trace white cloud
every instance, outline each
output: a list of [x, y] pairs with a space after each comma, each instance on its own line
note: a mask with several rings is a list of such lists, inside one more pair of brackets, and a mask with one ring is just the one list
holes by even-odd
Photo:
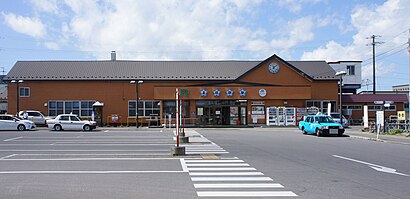
[[59, 10], [57, 4], [57, 0], [31, 0], [31, 3], [34, 7], [36, 9], [39, 11], [51, 13], [55, 14], [59, 14]]
[[253, 51], [260, 57], [259, 50], [253, 43], [259, 43], [263, 45], [263, 39], [257, 36], [264, 34], [263, 31], [256, 31], [237, 24], [242, 18], [243, 12], [249, 12], [257, 4], [239, 0], [229, 1], [216, 0], [210, 1], [171, 1], [167, 0], [150, 2], [144, 1], [102, 1], [98, 2], [88, 1], [66, 0], [67, 5], [73, 13], [73, 17], [67, 24], [65, 34], [78, 40], [78, 45], [82, 50], [91, 51], [98, 49], [105, 52], [96, 52], [95, 56], [100, 59], [108, 59], [110, 50], [117, 50], [119, 59], [224, 59], [232, 57], [233, 53], [232, 49], [245, 49]]
[[45, 45], [48, 49], [56, 50], [59, 50], [60, 48], [58, 44], [54, 42], [45, 42], [44, 46]]
[[278, 50], [278, 51], [282, 56], [289, 54], [289, 50], [301, 43], [302, 43], [314, 40], [314, 35], [313, 31], [314, 26], [312, 17], [304, 17], [293, 21], [289, 21], [286, 27], [281, 27], [283, 28], [277, 31], [279, 35], [274, 38], [271, 42], [272, 47]]
[[46, 36], [47, 35], [46, 31], [46, 27], [39, 18], [32, 18], [28, 17], [18, 16], [12, 13], [6, 13], [2, 12], [2, 14], [4, 18], [7, 25], [15, 31], [19, 33], [25, 34], [35, 38], [42, 38]]
[[[304, 52], [301, 59], [304, 60], [325, 60], [329, 61], [348, 60], [368, 60], [372, 55], [371, 46], [365, 46], [371, 43], [371, 40], [365, 39], [373, 35], [379, 35], [383, 36], [375, 41], [386, 41], [383, 45], [377, 46], [377, 52], [384, 52], [397, 47], [407, 42], [407, 34], [399, 34], [401, 33], [410, 27], [410, 21], [405, 19], [409, 18], [408, 10], [410, 10], [410, 1], [404, 0], [389, 0], [382, 4], [382, 5], [369, 7], [361, 5], [355, 8], [351, 14], [351, 25], [357, 33], [352, 37], [353, 41], [349, 44], [344, 45], [340, 44], [335, 41], [329, 41], [326, 45], [309, 52]], [[378, 61], [377, 64], [376, 75], [381, 76], [386, 74], [385, 72], [391, 70], [381, 70], [384, 65], [384, 69], [388, 68], [392, 69], [396, 68], [394, 64], [387, 63], [383, 63], [383, 61]], [[364, 64], [362, 70], [362, 79], [372, 79], [372, 64]]]
[[321, 2], [324, 0], [277, 0], [275, 1], [279, 6], [287, 8], [290, 11], [294, 13], [297, 13], [301, 11], [304, 6], [309, 5], [316, 4]]

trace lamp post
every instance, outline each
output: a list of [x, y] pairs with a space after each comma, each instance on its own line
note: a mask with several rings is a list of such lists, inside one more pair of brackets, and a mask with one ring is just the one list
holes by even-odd
[[129, 82], [132, 84], [136, 84], [136, 128], [140, 127], [139, 126], [138, 121], [138, 114], [139, 110], [138, 106], [139, 100], [139, 84], [143, 84], [143, 81], [141, 80], [138, 81], [134, 80]]
[[19, 89], [19, 84], [24, 82], [24, 80], [12, 80], [11, 83], [16, 83], [16, 113], [18, 116], [19, 112], [19, 100], [20, 96]]
[[340, 114], [340, 124], [343, 125], [342, 114], [342, 86], [343, 78], [342, 78], [345, 74], [346, 76], [346, 71], [340, 71], [335, 74], [337, 77], [338, 75], [340, 79], [339, 82], [339, 98], [340, 102], [339, 100]]

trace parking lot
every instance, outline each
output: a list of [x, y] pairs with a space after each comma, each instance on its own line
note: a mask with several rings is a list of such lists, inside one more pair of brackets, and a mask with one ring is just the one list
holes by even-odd
[[180, 175], [183, 171], [179, 158], [175, 158], [170, 155], [170, 149], [174, 144], [172, 132], [157, 130], [130, 131], [126, 129], [122, 130], [104, 130], [89, 132], [55, 132], [40, 128], [40, 130], [21, 133], [17, 132], [0, 132], [1, 141], [0, 152], [1, 198], [128, 198], [135, 194], [142, 195], [146, 194], [146, 198], [154, 198], [159, 190], [165, 189], [171, 196], [174, 192], [171, 185], [176, 180], [181, 183], [185, 182], [190, 183], [186, 175]]

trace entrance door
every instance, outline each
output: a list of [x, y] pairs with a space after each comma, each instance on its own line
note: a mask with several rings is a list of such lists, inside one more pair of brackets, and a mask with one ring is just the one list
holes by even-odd
[[[103, 126], [103, 107], [101, 106], [94, 106], [95, 120], [98, 126], [101, 127]], [[107, 123], [109, 122], [108, 120]]]

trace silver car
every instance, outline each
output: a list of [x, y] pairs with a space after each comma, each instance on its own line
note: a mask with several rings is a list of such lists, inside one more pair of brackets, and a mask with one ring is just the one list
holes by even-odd
[[63, 114], [59, 115], [54, 119], [47, 120], [47, 124], [49, 128], [55, 130], [55, 131], [68, 130], [78, 130], [91, 131], [91, 130], [96, 128], [96, 122], [94, 121], [83, 120], [76, 115], [72, 114]]
[[[333, 119], [334, 122], [340, 123], [340, 114], [338, 113], [330, 113], [330, 115]], [[343, 125], [342, 123], [343, 127], [347, 128], [349, 125], [349, 123], [347, 119], [342, 115], [342, 119]]]
[[17, 130], [22, 131], [35, 129], [36, 127], [36, 125], [34, 123], [34, 122], [27, 120], [22, 120], [11, 115], [0, 115], [0, 130]]
[[27, 120], [31, 120], [32, 121], [37, 125], [47, 125], [46, 120], [48, 120], [51, 118], [46, 117], [42, 112], [33, 110], [28, 110], [24, 111], [20, 111], [19, 114], [19, 118], [25, 119], [24, 118], [24, 112], [26, 112], [28, 117]]

